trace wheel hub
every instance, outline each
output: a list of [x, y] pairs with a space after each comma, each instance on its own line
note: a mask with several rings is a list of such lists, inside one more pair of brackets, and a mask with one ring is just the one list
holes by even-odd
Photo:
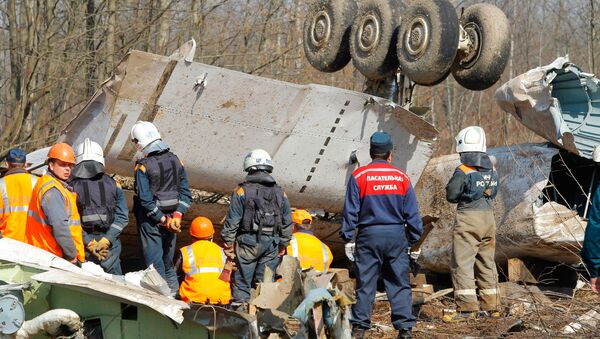
[[331, 20], [328, 13], [325, 11], [319, 11], [312, 21], [311, 28], [311, 41], [314, 46], [320, 47], [327, 43], [329, 39], [331, 32]]
[[379, 21], [377, 17], [371, 13], [363, 17], [360, 23], [358, 31], [358, 45], [359, 49], [365, 52], [369, 52], [376, 47], [380, 39], [381, 32], [380, 31], [380, 25]]
[[417, 17], [410, 23], [409, 28], [406, 33], [405, 39], [404, 46], [406, 50], [411, 56], [416, 57], [420, 56], [427, 48], [429, 43], [430, 29], [428, 22], [422, 17]]
[[474, 23], [469, 23], [463, 27], [468, 41], [468, 48], [459, 50], [460, 58], [458, 62], [461, 67], [467, 69], [473, 66], [479, 58], [481, 50], [481, 31], [478, 25]]

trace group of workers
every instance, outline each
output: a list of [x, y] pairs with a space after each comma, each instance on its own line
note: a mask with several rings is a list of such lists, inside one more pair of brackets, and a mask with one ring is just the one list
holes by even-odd
[[[311, 233], [312, 216], [305, 210], [291, 210], [287, 196], [271, 175], [273, 168], [272, 160], [266, 151], [258, 149], [249, 153], [244, 160], [245, 182], [235, 189], [222, 232], [224, 249], [213, 242], [215, 230], [211, 221], [207, 217], [197, 216], [190, 225], [191, 244], [176, 251], [176, 236], [181, 230], [183, 216], [192, 204], [192, 196], [183, 164], [162, 139], [156, 126], [150, 122], [138, 121], [131, 129], [131, 140], [143, 155], [134, 167], [135, 193], [133, 206], [145, 267], [153, 266], [168, 284], [172, 295], [188, 302], [228, 305], [237, 309], [245, 309], [250, 298], [250, 290], [257, 283], [262, 282], [265, 266], [275, 272], [282, 256], [287, 254], [298, 258], [303, 269], [313, 268], [318, 271], [327, 271], [333, 259], [330, 249]], [[122, 275], [120, 260], [121, 246], [119, 236], [128, 223], [129, 212], [125, 196], [118, 182], [104, 172], [104, 157], [101, 145], [87, 138], [73, 150], [67, 143], [54, 144], [49, 150], [47, 157], [47, 172], [39, 178], [26, 170], [26, 153], [17, 148], [10, 149], [6, 157], [8, 170], [0, 180], [0, 236], [24, 242], [45, 250], [76, 264], [91, 261], [99, 265], [108, 273]], [[232, 283], [221, 274], [226, 270], [233, 271]]]

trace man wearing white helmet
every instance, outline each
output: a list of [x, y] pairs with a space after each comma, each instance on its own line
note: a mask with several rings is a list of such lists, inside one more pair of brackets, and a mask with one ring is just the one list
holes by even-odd
[[192, 201], [192, 195], [189, 189], [187, 177], [183, 164], [176, 155], [169, 151], [169, 147], [162, 139], [156, 127], [151, 122], [139, 121], [132, 126], [131, 137], [137, 148], [145, 156], [135, 165], [135, 183], [134, 210], [142, 246], [143, 254], [146, 266], [153, 265], [159, 273], [168, 283], [173, 295], [178, 292], [179, 286], [176, 273], [173, 266], [173, 258], [175, 253], [176, 235], [180, 230], [182, 217], [187, 211]]
[[446, 187], [447, 200], [452, 203], [457, 203], [457, 211], [456, 222], [453, 234], [453, 242], [451, 264], [451, 273], [454, 290], [454, 296], [458, 310], [456, 314], [443, 316], [444, 322], [460, 322], [475, 318], [480, 308], [477, 296], [478, 288], [481, 304], [482, 314], [493, 317], [500, 317], [500, 303], [497, 274], [495, 262], [495, 244], [496, 226], [493, 211], [492, 201], [497, 195], [499, 178], [492, 161], [486, 152], [486, 140], [484, 130], [478, 126], [470, 126], [460, 131], [456, 138], [457, 145], [456, 150], [460, 155], [461, 165], [458, 166]]
[[278, 263], [278, 257], [285, 255], [285, 250], [290, 241], [292, 221], [289, 202], [285, 194], [270, 174], [274, 168], [270, 155], [262, 149], [256, 149], [246, 155], [243, 168], [247, 173], [244, 183], [240, 184], [232, 194], [231, 201], [221, 235], [225, 245], [227, 256], [236, 257], [238, 270], [233, 273], [232, 290], [232, 306], [239, 306], [249, 302], [252, 284], [263, 281], [265, 267], [269, 267], [274, 273]]
[[128, 223], [128, 211], [127, 202], [121, 187], [115, 180], [104, 173], [104, 159], [102, 147], [97, 143], [87, 138], [75, 148], [76, 165], [71, 174], [71, 184], [77, 196], [76, 200], [79, 213], [81, 217], [83, 241], [86, 248], [86, 259], [100, 265], [106, 272], [111, 274], [122, 275], [120, 260], [121, 246], [119, 236]]

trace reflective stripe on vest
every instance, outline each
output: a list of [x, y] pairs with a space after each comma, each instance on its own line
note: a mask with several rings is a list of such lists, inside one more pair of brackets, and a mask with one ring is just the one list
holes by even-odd
[[198, 303], [221, 304], [229, 304], [231, 297], [231, 287], [229, 283], [219, 279], [219, 274], [221, 273], [227, 259], [222, 248], [212, 242], [205, 240], [199, 240], [190, 245], [182, 248], [181, 247], [180, 252], [182, 256], [182, 269], [186, 276], [179, 289], [179, 293], [183, 301], [188, 302], [192, 301]]
[[62, 249], [53, 236], [52, 226], [47, 223], [45, 214], [41, 205], [41, 200], [44, 194], [52, 188], [56, 188], [63, 197], [65, 204], [65, 210], [68, 220], [68, 225], [76, 251], [76, 257], [81, 262], [85, 261], [85, 251], [83, 243], [81, 222], [76, 203], [76, 198], [75, 194], [66, 189], [58, 180], [47, 174], [40, 178], [33, 189], [32, 198], [29, 207], [25, 231], [26, 242], [32, 245], [52, 253], [60, 257], [63, 257]]
[[26, 172], [17, 172], [6, 176], [0, 180], [0, 231], [3, 237], [8, 237], [20, 241], [25, 242], [25, 226], [27, 219], [27, 211], [28, 211], [33, 189], [37, 180], [37, 177]]
[[103, 214], [96, 214], [94, 215], [86, 215], [81, 217], [81, 219], [83, 223], [97, 221], [101, 221], [106, 222], [108, 218], [108, 216]]
[[[321, 247], [321, 253], [322, 257], [318, 261], [320, 267], [315, 267], [311, 264], [316, 271], [327, 272], [328, 264], [331, 260], [329, 254], [328, 249], [326, 245], [311, 234], [304, 234], [309, 237], [314, 238], [314, 243], [319, 242]], [[288, 249], [288, 252], [291, 247], [291, 255], [299, 259], [302, 267], [304, 269], [308, 268], [310, 259], [308, 263], [306, 257], [300, 257], [300, 248], [301, 244], [299, 244], [297, 236], [298, 233], [292, 235]], [[307, 251], [314, 255], [314, 253], [305, 247], [303, 247], [303, 254], [306, 255]], [[305, 241], [301, 246], [310, 246]], [[316, 258], [310, 258], [312, 259], [317, 259]]]
[[[186, 274], [186, 276], [191, 276], [196, 274], [207, 273], [221, 273], [223, 268], [215, 267], [197, 267], [195, 263], [195, 259], [192, 246], [190, 245], [185, 247], [186, 252], [190, 269]], [[223, 260], [223, 266], [225, 263], [226, 257], [223, 251], [221, 251], [222, 256]]]

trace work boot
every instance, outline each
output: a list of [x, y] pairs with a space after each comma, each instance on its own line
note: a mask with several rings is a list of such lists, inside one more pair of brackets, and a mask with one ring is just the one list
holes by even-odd
[[412, 339], [411, 328], [403, 328], [399, 330], [398, 334], [397, 339]]
[[454, 323], [463, 322], [476, 319], [477, 313], [475, 312], [457, 312], [457, 313], [449, 315], [444, 315], [442, 320], [446, 323]]
[[352, 339], [364, 339], [365, 337], [366, 329], [358, 327], [353, 326], [351, 336]]
[[477, 317], [487, 318], [494, 319], [498, 319], [502, 317], [502, 315], [500, 311], [496, 310], [492, 311], [484, 311], [478, 312]]

